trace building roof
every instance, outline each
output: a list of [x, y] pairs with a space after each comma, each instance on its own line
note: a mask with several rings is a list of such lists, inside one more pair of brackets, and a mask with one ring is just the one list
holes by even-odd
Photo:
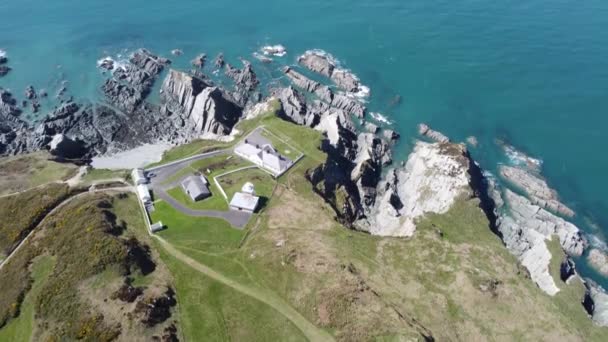
[[282, 167], [279, 156], [276, 155], [271, 153], [265, 152], [262, 154], [262, 158], [264, 166], [271, 168], [272, 170], [276, 170], [278, 171], [282, 170]]
[[256, 209], [259, 199], [259, 197], [253, 195], [240, 192], [234, 194], [229, 206], [252, 211]]
[[189, 193], [192, 198], [197, 198], [201, 195], [207, 196], [211, 194], [207, 186], [201, 177], [192, 175], [183, 180], [182, 187]]
[[137, 184], [142, 183], [146, 183], [147, 181], [146, 177], [145, 176], [144, 170], [140, 168], [135, 168], [137, 169], [133, 169], [132, 174], [131, 173], [134, 182]]
[[147, 186], [143, 184], [141, 184], [137, 186], [137, 191], [140, 198], [141, 199], [143, 200], [147, 198], [148, 199], [150, 199], [150, 194], [149, 190]]

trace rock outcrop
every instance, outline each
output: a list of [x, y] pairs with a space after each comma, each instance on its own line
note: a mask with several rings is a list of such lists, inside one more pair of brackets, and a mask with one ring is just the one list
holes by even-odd
[[446, 136], [440, 132], [436, 131], [432, 129], [427, 125], [423, 123], [421, 123], [418, 127], [418, 131], [420, 135], [425, 136], [432, 140], [436, 142], [442, 143], [446, 143], [450, 142], [450, 139]]
[[298, 58], [298, 63], [303, 66], [314, 72], [318, 73], [327, 77], [331, 77], [336, 67], [334, 62], [329, 59], [327, 55], [314, 51], [309, 51], [304, 54]]
[[317, 111], [311, 110], [304, 96], [291, 86], [281, 90], [276, 95], [280, 102], [282, 107], [280, 111], [280, 116], [289, 121], [291, 121], [297, 124], [312, 127], [317, 125], [319, 121], [319, 114]]
[[589, 263], [596, 271], [605, 276], [608, 277], [608, 254], [598, 249], [593, 249], [588, 253], [587, 259]]
[[242, 115], [242, 108], [229, 100], [219, 88], [211, 86], [201, 79], [175, 70], [171, 70], [163, 83], [161, 97], [164, 103], [161, 110], [168, 116], [175, 114], [182, 117], [184, 126], [192, 131], [197, 135], [203, 136], [209, 133], [216, 135], [226, 135], [230, 133], [233, 127]]
[[529, 196], [531, 201], [535, 204], [550, 211], [554, 212], [567, 217], [572, 217], [575, 215], [574, 211], [563, 204], [558, 200], [558, 196], [555, 190], [550, 188], [546, 181], [538, 176], [522, 168], [503, 165], [499, 169], [500, 175], [505, 179], [524, 192]]
[[581, 256], [587, 243], [578, 228], [572, 224], [536, 205], [526, 198], [505, 188], [503, 197], [498, 192], [493, 195], [502, 199], [494, 201], [501, 204], [503, 199], [509, 209], [500, 207], [496, 208], [502, 212], [496, 226], [507, 248], [512, 252], [529, 271], [532, 279], [541, 289], [550, 295], [556, 294], [559, 290], [553, 278], [549, 272], [549, 267], [552, 256], [547, 245], [547, 241], [557, 237], [564, 251], [572, 256]]
[[594, 323], [600, 326], [608, 327], [608, 295], [601, 287], [590, 280], [587, 280], [586, 283], [587, 291], [585, 295], [585, 299], [583, 303], [587, 311], [592, 317]]
[[388, 236], [412, 236], [416, 229], [415, 220], [427, 213], [446, 213], [460, 196], [473, 196], [473, 191], [470, 186], [470, 174], [471, 162], [466, 149], [463, 145], [444, 143], [428, 143], [419, 141], [410, 155], [405, 167], [390, 170], [386, 178], [378, 187], [378, 195], [375, 205], [366, 211], [366, 218], [357, 222], [356, 226], [375, 235]]

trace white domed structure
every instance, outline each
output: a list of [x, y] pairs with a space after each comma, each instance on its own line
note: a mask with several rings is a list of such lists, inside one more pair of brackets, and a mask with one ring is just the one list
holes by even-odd
[[248, 194], [255, 195], [255, 190], [254, 185], [250, 182], [248, 182], [244, 184], [241, 190], [244, 193]]

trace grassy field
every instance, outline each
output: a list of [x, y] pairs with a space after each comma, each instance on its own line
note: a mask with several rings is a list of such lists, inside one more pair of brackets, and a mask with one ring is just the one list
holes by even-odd
[[34, 306], [35, 298], [39, 295], [43, 285], [48, 278], [54, 266], [54, 258], [44, 255], [35, 259], [30, 267], [31, 269], [31, 275], [33, 282], [32, 287], [26, 295], [22, 303], [19, 316], [0, 330], [0, 341], [30, 341], [33, 334], [33, 331], [36, 327], [34, 323], [35, 319], [35, 310]]
[[228, 147], [231, 143], [226, 143], [213, 140], [197, 140], [190, 143], [178, 146], [164, 152], [161, 161], [145, 166], [148, 167], [152, 167], [160, 165], [191, 156], [202, 153], [209, 152]]
[[296, 147], [285, 143], [286, 140], [290, 140], [288, 136], [281, 136], [277, 133], [272, 132], [267, 129], [261, 129], [261, 135], [270, 141], [277, 152], [286, 157], [294, 161], [302, 154]]
[[29, 188], [56, 181], [65, 180], [76, 174], [78, 167], [72, 164], [54, 162], [49, 160], [51, 156], [45, 152], [37, 152], [29, 154], [12, 157], [0, 158], [0, 195], [24, 190]]
[[264, 171], [257, 168], [243, 170], [217, 178], [218, 181], [225, 192], [229, 200], [232, 199], [235, 193], [240, 191], [245, 183], [250, 182], [254, 185], [256, 195], [260, 197], [260, 202], [258, 210], [264, 207], [269, 200], [276, 185], [276, 180], [270, 175]]
[[175, 245], [195, 248], [206, 251], [219, 251], [236, 248], [246, 232], [234, 228], [225, 220], [207, 217], [190, 217], [183, 214], [164, 202], [160, 202], [155, 205], [156, 209], [152, 214], [152, 222], [162, 221], [167, 227], [167, 229], [158, 233], [158, 235], [166, 239]]
[[86, 185], [92, 184], [101, 180], [116, 179], [121, 179], [126, 180], [130, 178], [130, 171], [125, 169], [121, 170], [97, 169], [89, 169], [86, 174], [82, 177], [81, 182]]
[[181, 186], [178, 186], [169, 190], [167, 193], [172, 197], [187, 207], [192, 209], [199, 210], [215, 210], [226, 211], [229, 209], [228, 204], [226, 200], [222, 195], [220, 191], [212, 180], [209, 184], [209, 188], [212, 194], [211, 197], [198, 201], [193, 201], [184, 191]]
[[[168, 323], [161, 323], [152, 328], [145, 328], [140, 322], [141, 314], [134, 311], [136, 305], [112, 299], [114, 294], [130, 275], [136, 277], [147, 284], [137, 301], [148, 301], [156, 297], [171, 284], [169, 274], [161, 263], [153, 261], [140, 241], [130, 239], [134, 235], [127, 233], [135, 215], [140, 214], [133, 196], [116, 197], [99, 194], [87, 194], [74, 199], [47, 219], [28, 242], [0, 271], [0, 281], [3, 285], [3, 294], [0, 298], [0, 329], [4, 334], [4, 325], [10, 334], [13, 324], [25, 330], [34, 309], [35, 327], [43, 327], [34, 331], [34, 340], [110, 340], [119, 335], [127, 341], [134, 337], [151, 339], [152, 335], [161, 332]], [[51, 256], [55, 262], [42, 268], [49, 274], [42, 282], [35, 262], [32, 270], [28, 272], [28, 265], [43, 255]], [[113, 208], [121, 208], [132, 213], [122, 218], [117, 217]]]
[[0, 223], [0, 255], [5, 256], [16, 247], [45, 215], [64, 199], [69, 196], [70, 191], [67, 185], [51, 183], [45, 186], [7, 197], [0, 198], [0, 215], [3, 219]]

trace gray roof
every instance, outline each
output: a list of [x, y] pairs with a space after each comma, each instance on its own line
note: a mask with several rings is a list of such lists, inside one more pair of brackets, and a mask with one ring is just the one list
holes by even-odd
[[256, 209], [259, 199], [259, 197], [250, 194], [239, 192], [234, 194], [229, 206], [252, 211]]
[[196, 176], [192, 175], [184, 179], [182, 183], [182, 186], [188, 193], [192, 198], [197, 198], [202, 195], [206, 196], [210, 195], [210, 191], [200, 176]]

